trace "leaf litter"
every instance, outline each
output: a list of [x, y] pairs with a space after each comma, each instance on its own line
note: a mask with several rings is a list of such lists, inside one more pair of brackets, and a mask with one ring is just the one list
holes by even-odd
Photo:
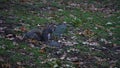
[[[47, 39], [47, 41], [46, 41], [35, 39], [39, 37], [36, 37], [38, 34], [36, 31], [32, 34], [30, 35], [35, 36], [36, 38], [30, 36], [28, 40], [28, 36], [26, 41], [23, 41], [24, 37], [23, 35], [24, 35], [32, 31], [30, 28], [29, 30], [23, 26], [27, 25], [26, 24], [19, 26], [15, 23], [12, 24], [15, 24], [11, 26], [9, 23], [2, 22], [4, 21], [2, 20], [0, 20], [0, 35], [2, 38], [6, 38], [9, 40], [11, 40], [16, 47], [12, 50], [14, 51], [9, 51], [15, 54], [16, 51], [22, 55], [28, 56], [32, 58], [27, 61], [20, 62], [18, 61], [15, 63], [18, 65], [24, 66], [25, 64], [32, 67], [38, 66], [40, 65], [33, 63], [36, 61], [34, 56], [37, 55], [37, 53], [48, 55], [46, 56], [42, 56], [38, 54], [38, 56], [37, 58], [40, 60], [42, 64], [47, 64], [54, 68], [59, 67], [71, 67], [75, 65], [73, 64], [78, 65], [75, 67], [85, 67], [85, 68], [90, 66], [95, 64], [100, 66], [104, 66], [103, 63], [104, 62], [108, 62], [109, 64], [113, 64], [109, 67], [115, 67], [116, 62], [118, 61], [119, 53], [120, 53], [118, 45], [114, 44], [113, 46], [115, 47], [112, 48], [106, 47], [108, 46], [112, 44], [112, 43], [109, 42], [109, 40], [100, 37], [98, 41], [95, 37], [96, 40], [93, 39], [89, 40], [92, 36], [93, 37], [96, 33], [90, 29], [84, 29], [79, 31], [79, 26], [78, 28], [72, 27], [74, 26], [70, 27], [69, 28], [63, 25], [54, 25], [56, 29], [52, 32], [56, 31], [55, 36], [53, 35], [55, 34], [50, 32], [45, 35]], [[113, 12], [109, 9], [104, 11], [103, 8], [97, 8], [93, 5], [87, 5], [92, 8], [90, 8], [87, 10], [85, 11], [92, 11], [94, 12], [100, 10], [103, 12], [109, 12], [106, 14], [110, 14], [110, 12]], [[81, 48], [85, 46], [88, 46], [90, 52], [82, 52], [82, 49], [79, 49], [75, 47], [78, 46]], [[68, 5], [71, 7], [77, 6], [78, 7], [83, 6], [81, 4], [71, 3], [69, 1]], [[27, 43], [28, 46], [29, 44], [28, 48], [27, 48], [23, 46], [23, 48], [20, 48], [20, 43], [24, 43], [23, 42]], [[63, 27], [68, 28], [68, 33], [64, 33], [66, 32], [60, 30], [65, 28], [61, 28], [59, 31], [59, 27]], [[43, 9], [52, 11], [57, 9], [51, 7], [45, 8]], [[100, 25], [96, 25], [97, 31], [100, 27], [100, 29], [105, 29], [104, 27]], [[6, 66], [10, 67], [10, 66], [9, 62], [2, 66]], [[111, 22], [107, 22], [106, 25], [111, 25]], [[79, 36], [83, 36], [83, 39], [79, 39]], [[35, 51], [31, 53], [31, 50], [34, 49], [35, 47]], [[0, 58], [1, 62], [5, 60], [2, 58]], [[47, 2], [48, 1], [44, 0], [44, 3], [47, 4]], [[43, 29], [49, 27], [45, 25]], [[15, 32], [21, 32], [20, 33], [20, 34], [18, 33], [17, 36]], [[62, 9], [63, 10], [59, 9], [57, 10], [60, 11], [65, 11]], [[4, 49], [4, 46], [3, 44], [1, 48]], [[103, 46], [102, 47], [100, 42], [102, 42]], [[103, 53], [102, 55], [98, 54], [102, 52]], [[77, 32], [80, 35], [76, 35]], [[71, 25], [69, 24], [67, 22], [67, 25]], [[94, 47], [94, 48], [92, 51], [91, 49]], [[111, 49], [113, 50], [111, 52], [110, 48]], [[94, 52], [98, 52], [99, 53], [94, 53]], [[42, 30], [40, 30], [40, 34]], [[6, 57], [9, 59], [6, 55], [5, 57]], [[41, 25], [38, 26], [41, 27]], [[41, 61], [42, 59], [44, 61]], [[6, 44], [5, 47], [6, 49]], [[110, 53], [112, 52], [113, 54]], [[90, 54], [93, 53], [95, 54]], [[106, 56], [103, 55], [105, 54]], [[83, 4], [85, 5], [87, 4]], [[83, 49], [84, 51], [84, 48]], [[45, 58], [46, 57], [48, 58]]]

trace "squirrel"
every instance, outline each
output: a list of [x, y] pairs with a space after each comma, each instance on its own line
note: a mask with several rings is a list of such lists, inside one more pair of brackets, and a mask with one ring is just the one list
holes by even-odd
[[42, 30], [39, 28], [33, 29], [28, 32], [23, 36], [23, 40], [31, 39], [39, 41], [43, 41], [46, 42], [52, 38], [51, 35], [53, 31], [53, 25], [49, 25]]
[[[59, 47], [61, 45], [58, 41], [58, 40], [61, 36], [61, 34], [62, 34], [66, 31], [67, 25], [63, 23], [64, 24], [60, 24], [56, 26], [53, 24], [48, 25], [42, 29], [43, 28], [39, 28], [33, 29], [28, 32], [24, 35], [24, 40], [29, 40], [27, 41], [31, 40], [30, 41], [32, 40], [34, 42], [35, 41], [40, 41], [45, 43], [46, 44], [50, 45], [51, 46], [55, 46]], [[36, 43], [37, 42], [35, 42], [35, 43]]]
[[28, 32], [24, 34], [26, 35], [23, 36], [23, 40], [31, 39], [41, 41], [41, 30], [39, 29], [33, 29]]
[[52, 39], [52, 34], [54, 30], [54, 25], [50, 24], [52, 25], [48, 25], [47, 28], [43, 29], [42, 34], [42, 41], [48, 42], [47, 41], [51, 39]]

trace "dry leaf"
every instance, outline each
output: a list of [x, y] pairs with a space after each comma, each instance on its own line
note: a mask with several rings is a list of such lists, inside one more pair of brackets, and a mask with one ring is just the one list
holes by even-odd
[[41, 49], [40, 52], [41, 53], [45, 53], [45, 49]]
[[0, 65], [3, 67], [1, 68], [11, 68], [11, 65], [8, 63]]
[[95, 34], [91, 31], [92, 30], [87, 29], [85, 31], [84, 29], [83, 35], [85, 36], [89, 36], [89, 37]]
[[23, 32], [26, 32], [28, 30], [23, 26], [21, 28], [20, 26], [20, 30]]
[[28, 39], [28, 40], [30, 43], [37, 44], [39, 42], [36, 40], [32, 39]]
[[18, 66], [19, 65], [23, 64], [21, 62], [17, 62]]
[[67, 53], [64, 53], [60, 59], [62, 60], [66, 58], [65, 57], [67, 56]]

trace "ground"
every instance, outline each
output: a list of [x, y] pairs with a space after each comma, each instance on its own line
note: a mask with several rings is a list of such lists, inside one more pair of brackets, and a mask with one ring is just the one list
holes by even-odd
[[[81, 0], [53, 0], [49, 1], [45, 0], [41, 1], [37, 0], [17, 0], [13, 1], [9, 0], [1, 0], [0, 3], [0, 66], [4, 68], [6, 67], [11, 68], [40, 68], [38, 67], [45, 68], [89, 68], [120, 68], [120, 57], [119, 59], [120, 53], [120, 20], [119, 1], [118, 2], [114, 1], [112, 2], [106, 1], [108, 0], [102, 2], [97, 0], [90, 0], [92, 1], [86, 0], [87, 1]], [[28, 31], [35, 28], [39, 25], [39, 27], [43, 27], [43, 29], [47, 23], [53, 23], [57, 24], [62, 23], [66, 23], [68, 26], [67, 30], [64, 34], [63, 38], [58, 41], [63, 41], [64, 45], [60, 48], [56, 47], [52, 47], [48, 45], [41, 43], [42, 42], [38, 40], [36, 44], [28, 43], [22, 40], [24, 34]]]

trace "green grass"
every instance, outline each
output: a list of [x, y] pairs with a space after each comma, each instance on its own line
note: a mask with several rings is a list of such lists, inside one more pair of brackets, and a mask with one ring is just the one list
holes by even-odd
[[80, 50], [80, 52], [90, 52], [90, 51], [89, 47], [81, 45], [77, 45], [76, 48]]
[[[29, 27], [28, 25], [24, 25], [26, 26], [26, 28], [30, 29], [36, 27], [37, 24], [43, 24], [52, 22], [55, 20], [56, 23], [59, 23], [66, 22], [73, 26], [75, 28], [81, 28], [84, 30], [89, 29], [93, 31], [94, 33], [95, 34], [91, 37], [94, 37], [95, 39], [100, 38], [104, 38], [111, 42], [111, 44], [115, 44], [119, 46], [120, 44], [120, 24], [120, 13], [114, 13], [114, 15], [106, 18], [104, 18], [104, 14], [102, 13], [97, 12], [93, 13], [88, 11], [87, 12], [83, 11], [82, 10], [77, 8], [71, 9], [63, 9], [67, 7], [64, 5], [58, 5], [58, 3], [57, 2], [53, 2], [52, 1], [51, 6], [56, 7], [62, 9], [62, 11], [53, 11], [50, 13], [47, 11], [40, 10], [42, 6], [43, 7], [45, 6], [41, 3], [37, 2], [36, 4], [35, 2], [35, 6], [27, 4], [23, 4], [23, 6], [17, 5], [19, 6], [14, 5], [7, 11], [3, 11], [5, 10], [0, 11], [0, 16], [1, 16], [5, 17], [5, 21], [8, 23], [20, 23], [21, 21], [25, 23], [26, 24], [29, 24]], [[24, 43], [20, 43], [19, 45], [13, 45], [13, 42], [9, 40], [1, 38], [0, 39], [0, 56], [5, 56], [3, 57], [9, 56], [8, 60], [12, 61], [11, 62], [11, 63], [22, 62], [26, 62], [31, 60], [31, 57], [30, 59], [29, 55], [22, 55], [20, 51], [22, 49], [29, 54], [29, 53], [33, 53], [33, 57], [32, 60], [36, 63], [37, 66], [48, 66], [53, 67], [54, 64], [58, 64], [58, 65], [62, 63], [64, 61], [58, 60], [53, 61], [49, 62], [45, 63], [47, 64], [40, 65], [40, 62], [44, 59], [39, 59], [40, 56], [45, 59], [47, 59], [47, 53], [42, 54], [38, 51], [41, 49], [37, 48], [31, 48], [28, 44]], [[78, 49], [79, 49], [81, 54], [84, 54], [89, 53], [93, 56], [101, 57], [102, 58], [106, 58], [110, 56], [106, 56], [102, 51], [91, 51], [89, 47], [81, 44], [83, 38], [84, 40], [86, 37], [75, 34], [78, 38], [79, 44], [74, 47]], [[109, 66], [108, 64], [109, 64], [108, 62], [104, 62], [100, 65], [102, 68], [105, 68]], [[109, 34], [107, 30], [108, 30], [111, 32], [113, 32], [112, 38], [111, 40]], [[38, 10], [33, 10], [33, 12], [31, 12], [32, 7], [33, 8]], [[95, 30], [96, 25], [97, 25], [101, 26], [99, 27], [96, 29]], [[111, 24], [107, 24], [109, 25], [105, 24], [109, 22], [113, 23]], [[119, 66], [119, 60], [116, 65], [117, 66]], [[94, 67], [100, 66], [99, 65], [95, 64]], [[14, 16], [14, 18], [10, 18], [10, 16]], [[48, 17], [53, 17], [50, 19], [48, 19]], [[99, 45], [102, 46], [102, 45], [103, 44]], [[17, 49], [17, 53], [16, 51]], [[29, 66], [27, 67], [29, 68]], [[24, 7], [25, 6], [27, 7]], [[113, 39], [114, 38], [116, 39]]]

